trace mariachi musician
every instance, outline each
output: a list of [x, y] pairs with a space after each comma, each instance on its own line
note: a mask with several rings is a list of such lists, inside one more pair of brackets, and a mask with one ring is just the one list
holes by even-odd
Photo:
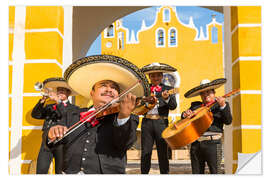
[[221, 86], [225, 83], [227, 79], [221, 78], [211, 81], [207, 79], [201, 81], [200, 85], [190, 90], [183, 95], [187, 98], [194, 97], [200, 95], [202, 102], [198, 101], [192, 102], [190, 108], [182, 113], [181, 117], [183, 119], [191, 115], [195, 109], [199, 108], [210, 103], [217, 102], [212, 108], [211, 106], [211, 111], [213, 114], [213, 122], [206, 132], [197, 140], [191, 144], [190, 153], [192, 169], [192, 174], [204, 174], [205, 168], [205, 161], [209, 168], [211, 174], [220, 174], [221, 172], [222, 148], [222, 144], [221, 140], [223, 132], [223, 124], [229, 125], [232, 121], [232, 117], [229, 104], [230, 103], [226, 102], [224, 97], [215, 97], [215, 89]]
[[151, 92], [158, 100], [156, 106], [151, 110], [145, 114], [142, 121], [141, 130], [141, 144], [142, 148], [141, 157], [141, 174], [148, 174], [151, 166], [151, 159], [153, 146], [154, 142], [156, 143], [160, 172], [162, 174], [168, 174], [169, 172], [168, 147], [165, 141], [161, 136], [162, 131], [168, 126], [168, 118], [169, 110], [173, 110], [176, 109], [177, 105], [175, 96], [168, 93], [168, 89], [169, 90], [174, 88], [163, 84], [162, 81], [163, 77], [163, 73], [173, 72], [177, 70], [169, 65], [161, 63], [152, 63], [152, 64], [144, 66], [141, 70], [148, 75], [151, 82]]
[[[33, 109], [31, 114], [33, 118], [38, 119], [45, 119], [43, 126], [42, 131], [46, 131], [49, 127], [61, 120], [65, 116], [67, 111], [71, 111], [77, 107], [69, 103], [68, 97], [77, 94], [69, 87], [64, 79], [60, 77], [55, 77], [53, 78], [49, 78], [43, 81], [42, 86], [42, 90], [44, 94], [42, 98], [38, 102]], [[62, 164], [63, 158], [62, 145], [52, 150], [46, 149], [44, 142], [42, 142], [38, 156], [37, 161], [36, 174], [48, 174], [49, 167], [51, 162], [54, 157], [55, 159], [55, 173], [59, 175], [62, 171]], [[52, 104], [45, 105], [48, 99], [54, 100], [56, 102]]]
[[[69, 85], [78, 93], [87, 98], [92, 100], [93, 105], [88, 108], [83, 108], [75, 111], [69, 112], [66, 121], [60, 122], [56, 125], [51, 127], [48, 131], [43, 134], [48, 148], [55, 148], [59, 143], [63, 145], [64, 155], [63, 174], [121, 174], [125, 173], [126, 161], [126, 152], [133, 144], [136, 140], [136, 130], [138, 123], [138, 116], [131, 114], [135, 106], [136, 96], [149, 96], [149, 86], [146, 78], [139, 68], [128, 61], [119, 57], [108, 55], [98, 55], [82, 58], [72, 63], [65, 72], [65, 77]], [[106, 109], [103, 111], [108, 115], [100, 116], [95, 114], [116, 99], [120, 101], [116, 104], [108, 105], [112, 108], [117, 107], [118, 110], [107, 114]], [[76, 129], [72, 128], [77, 122], [80, 122]], [[50, 142], [58, 141], [60, 137], [62, 140], [55, 144]], [[130, 92], [126, 90], [132, 85], [132, 89]], [[85, 114], [95, 115], [97, 116], [85, 116]], [[86, 122], [85, 117], [91, 117]]]

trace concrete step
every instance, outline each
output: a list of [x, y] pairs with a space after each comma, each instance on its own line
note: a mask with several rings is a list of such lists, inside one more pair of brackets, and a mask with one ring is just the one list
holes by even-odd
[[[191, 164], [190, 160], [170, 160], [169, 163], [170, 173], [168, 174], [192, 174], [191, 168]], [[128, 160], [127, 164], [126, 173], [129, 174], [141, 174], [140, 169], [140, 160]], [[152, 160], [151, 163], [151, 168], [149, 174], [160, 174], [158, 162], [157, 160]], [[205, 173], [208, 174], [209, 174], [209, 170], [206, 164]], [[224, 165], [222, 162], [222, 174], [224, 174]]]
[[[172, 154], [171, 159], [174, 160], [189, 160], [190, 158], [189, 154], [189, 150], [188, 149], [185, 149], [181, 150], [172, 150]], [[141, 150], [133, 149], [132, 150], [128, 150], [127, 153], [127, 159], [130, 160], [140, 160], [141, 152]], [[157, 154], [157, 150], [154, 149], [152, 152], [152, 160], [156, 160], [158, 159]]]

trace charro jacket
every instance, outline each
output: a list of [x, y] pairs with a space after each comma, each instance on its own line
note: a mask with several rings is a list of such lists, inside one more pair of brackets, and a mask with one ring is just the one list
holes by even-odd
[[[63, 139], [60, 143], [63, 144], [64, 154], [63, 172], [69, 174], [74, 174], [81, 171], [87, 174], [121, 174], [125, 173], [126, 161], [126, 152], [133, 144], [136, 140], [136, 130], [138, 123], [138, 116], [131, 115], [128, 121], [124, 125], [118, 126], [117, 121], [117, 114], [112, 114], [102, 118], [97, 126], [93, 127], [87, 122]], [[80, 120], [80, 113], [89, 110], [84, 108], [68, 112], [66, 119], [58, 123], [57, 124], [69, 127], [71, 126]], [[48, 130], [42, 134], [44, 139], [48, 143]], [[53, 146], [48, 146], [48, 148], [54, 148], [57, 144]]]

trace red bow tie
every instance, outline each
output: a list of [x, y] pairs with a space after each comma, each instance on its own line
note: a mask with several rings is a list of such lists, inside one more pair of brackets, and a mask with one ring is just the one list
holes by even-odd
[[99, 122], [95, 117], [95, 116], [91, 118], [90, 118], [92, 115], [93, 114], [97, 111], [93, 110], [91, 111], [81, 112], [80, 115], [80, 121], [82, 122], [86, 121], [91, 123], [90, 124], [92, 125], [92, 127], [96, 126]]
[[[57, 104], [54, 104], [53, 107], [54, 110], [58, 109], [57, 108]], [[67, 105], [67, 103], [63, 102], [62, 103], [64, 106], [65, 108]]]
[[158, 85], [154, 86], [151, 86], [151, 91], [152, 93], [156, 92], [160, 92], [162, 89], [162, 87]]
[[53, 106], [53, 110], [56, 110], [57, 108], [55, 103]]

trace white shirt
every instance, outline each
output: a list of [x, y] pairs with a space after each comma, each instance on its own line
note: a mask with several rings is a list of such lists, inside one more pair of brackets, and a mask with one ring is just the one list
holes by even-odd
[[[159, 114], [158, 111], [159, 104], [156, 104], [154, 108], [152, 110], [148, 111], [148, 113], [146, 114], [157, 115]], [[163, 100], [167, 103], [168, 103], [170, 99], [170, 98], [169, 96], [167, 100]]]

